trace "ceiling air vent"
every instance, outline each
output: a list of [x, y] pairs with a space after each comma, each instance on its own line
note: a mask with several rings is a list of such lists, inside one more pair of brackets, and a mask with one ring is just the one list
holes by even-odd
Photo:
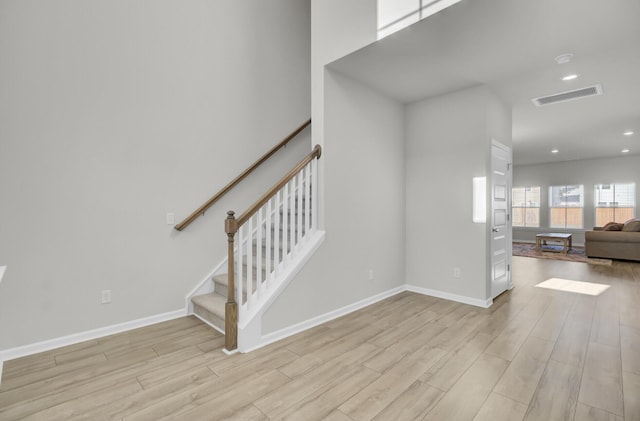
[[542, 106], [560, 102], [568, 101], [582, 98], [587, 97], [601, 95], [603, 92], [601, 85], [596, 85], [571, 91], [564, 92], [548, 96], [536, 98], [532, 99], [532, 100], [536, 106]]

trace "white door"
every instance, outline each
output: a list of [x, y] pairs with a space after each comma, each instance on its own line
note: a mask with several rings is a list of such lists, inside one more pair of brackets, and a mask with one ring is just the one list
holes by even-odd
[[494, 141], [492, 145], [491, 166], [491, 248], [491, 298], [494, 298], [506, 290], [511, 288], [511, 226], [509, 214], [510, 206], [510, 192], [511, 176], [510, 169], [511, 152], [509, 148]]

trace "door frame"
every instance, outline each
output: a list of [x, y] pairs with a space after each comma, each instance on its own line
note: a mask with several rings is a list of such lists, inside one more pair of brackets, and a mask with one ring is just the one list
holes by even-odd
[[506, 192], [506, 206], [507, 212], [505, 230], [506, 241], [507, 285], [506, 291], [513, 288], [512, 273], [512, 229], [511, 206], [511, 191], [513, 174], [512, 153], [512, 148], [492, 138], [490, 151], [489, 170], [490, 178], [487, 184], [489, 202], [488, 206], [490, 211], [487, 223], [488, 247], [488, 260], [489, 264], [488, 271], [489, 284], [488, 293], [491, 300], [505, 291], [503, 291], [494, 296], [493, 291], [493, 267], [492, 232], [494, 215], [493, 208], [493, 198], [494, 194], [493, 187], [494, 182], [493, 169], [493, 147], [503, 150], [507, 155]]

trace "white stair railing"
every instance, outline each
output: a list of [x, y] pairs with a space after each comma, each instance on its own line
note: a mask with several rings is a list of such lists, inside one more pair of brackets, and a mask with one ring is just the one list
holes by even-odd
[[321, 149], [318, 144], [312, 152], [261, 198], [236, 220], [234, 211], [229, 211], [225, 226], [229, 242], [228, 271], [228, 296], [225, 319], [226, 350], [231, 351], [237, 348], [237, 325], [244, 326], [252, 319], [278, 288], [283, 279], [282, 274], [287, 272], [300, 256], [301, 250], [317, 230], [317, 160], [321, 154]]
[[303, 169], [251, 216], [245, 224], [238, 229], [238, 246], [235, 252], [236, 272], [236, 294], [240, 305], [238, 322], [242, 326], [248, 321], [264, 299], [275, 287], [279, 273], [286, 271], [288, 264], [296, 259], [302, 245], [316, 229], [311, 216], [316, 213], [313, 207], [317, 201], [313, 200], [312, 189], [315, 172], [316, 160], [307, 164]]

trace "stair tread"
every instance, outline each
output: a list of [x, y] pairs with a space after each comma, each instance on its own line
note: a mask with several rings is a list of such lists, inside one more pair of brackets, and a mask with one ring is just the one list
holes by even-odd
[[225, 315], [225, 311], [226, 297], [214, 292], [195, 296], [192, 297], [193, 304], [201, 307], [223, 319], [224, 319]]
[[212, 277], [213, 281], [218, 283], [224, 286], [228, 286], [228, 273], [221, 273], [223, 274], [219, 274], [215, 275]]
[[[214, 275], [211, 279], [216, 283], [222, 285], [220, 286], [228, 287], [228, 275], [227, 273], [223, 273], [222, 274]], [[254, 290], [257, 283], [257, 279], [253, 277], [252, 282], [254, 288]], [[242, 280], [246, 282], [246, 276], [244, 276]], [[237, 283], [237, 276], [236, 278], [235, 277]], [[264, 282], [264, 278], [263, 276], [263, 280]]]
[[[263, 262], [262, 269], [263, 280], [266, 276], [266, 258]], [[257, 272], [257, 265], [254, 264], [253, 269], [253, 280], [257, 279], [256, 278]], [[220, 276], [228, 277], [228, 273], [224, 272], [226, 273], [221, 273], [213, 276], [214, 279]], [[247, 272], [246, 269], [246, 265], [243, 265], [244, 267], [242, 274], [243, 275], [243, 279], [246, 279]], [[237, 280], [238, 278], [238, 273], [234, 271], [235, 277]]]

